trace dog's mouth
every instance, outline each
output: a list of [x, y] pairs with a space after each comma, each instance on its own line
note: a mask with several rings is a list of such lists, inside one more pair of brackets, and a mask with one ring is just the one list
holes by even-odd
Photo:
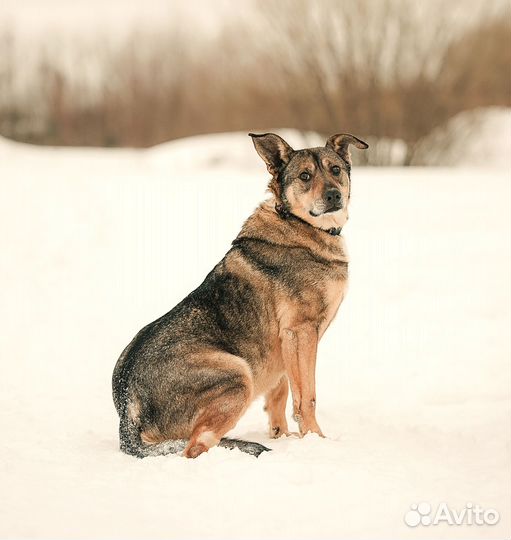
[[342, 209], [342, 207], [340, 206], [335, 206], [321, 212], [316, 212], [312, 210], [309, 211], [309, 214], [314, 217], [318, 217], [325, 214], [336, 212]]

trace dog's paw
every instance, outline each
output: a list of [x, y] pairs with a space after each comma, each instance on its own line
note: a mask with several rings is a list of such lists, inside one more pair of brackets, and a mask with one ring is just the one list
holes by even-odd
[[187, 458], [195, 459], [196, 458], [201, 454], [208, 451], [208, 447], [202, 443], [198, 443], [198, 444], [188, 447], [184, 452], [184, 456]]
[[279, 426], [273, 426], [275, 427], [270, 427], [270, 431], [269, 434], [270, 438], [276, 439], [282, 437], [282, 436], [286, 436], [286, 437], [294, 435], [299, 435], [291, 432], [287, 429], [287, 425], [284, 429]]
[[316, 434], [322, 438], [326, 438], [319, 426], [309, 427], [302, 427], [301, 425], [300, 432], [301, 436], [303, 437], [309, 434]]
[[288, 433], [287, 429], [283, 429], [279, 426], [270, 426], [269, 434], [270, 438], [276, 439]]

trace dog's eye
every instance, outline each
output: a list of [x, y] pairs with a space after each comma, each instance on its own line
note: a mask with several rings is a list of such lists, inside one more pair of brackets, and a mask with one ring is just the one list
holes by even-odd
[[340, 174], [341, 170], [339, 166], [333, 166], [332, 169], [332, 173], [336, 176], [338, 176]]
[[300, 179], [304, 181], [309, 181], [311, 179], [311, 175], [310, 174], [306, 172], [302, 172], [300, 175]]

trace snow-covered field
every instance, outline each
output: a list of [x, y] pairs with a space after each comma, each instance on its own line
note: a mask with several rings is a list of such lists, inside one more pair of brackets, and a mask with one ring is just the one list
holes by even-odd
[[[111, 398], [110, 377], [117, 356], [140, 327], [165, 312], [196, 286], [228, 248], [242, 222], [263, 197], [267, 174], [248, 140], [225, 136], [178, 142], [147, 151], [41, 149], [0, 141], [1, 312], [0, 371], [0, 538], [222, 538], [226, 539], [451, 538], [503, 538], [511, 536], [510, 315], [510, 169], [354, 169], [351, 218], [344, 232], [352, 258], [350, 293], [320, 346], [318, 364], [318, 419], [327, 437], [269, 441], [261, 402], [256, 403], [235, 429], [235, 435], [269, 445], [274, 451], [258, 458], [217, 448], [193, 461], [176, 456], [138, 460], [118, 452], [117, 419]], [[498, 525], [437, 525], [408, 527], [402, 519], [413, 503], [429, 502], [434, 510], [441, 501], [459, 512], [469, 502], [499, 511]], [[201, 148], [200, 157], [192, 159], [189, 148]]]

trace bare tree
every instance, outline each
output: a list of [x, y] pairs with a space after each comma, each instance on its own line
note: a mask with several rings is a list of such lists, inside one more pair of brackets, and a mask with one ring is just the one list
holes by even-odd
[[436, 0], [415, 3], [409, 0], [256, 0], [244, 3], [243, 16], [227, 20], [217, 38], [200, 44], [176, 20], [160, 31], [136, 30], [125, 41], [114, 46], [105, 39], [72, 46], [53, 40], [40, 49], [31, 69], [16, 70], [21, 57], [9, 32], [0, 33], [0, 132], [13, 138], [39, 143], [114, 146], [147, 146], [175, 138], [201, 133], [286, 127], [329, 134], [345, 130], [368, 138], [374, 143], [361, 159], [367, 164], [417, 164], [431, 133], [461, 111], [483, 106], [510, 105], [511, 89], [510, 70], [511, 60], [509, 7], [496, 0], [480, 4], [485, 10], [465, 13], [468, 2], [455, 0], [446, 4]]

